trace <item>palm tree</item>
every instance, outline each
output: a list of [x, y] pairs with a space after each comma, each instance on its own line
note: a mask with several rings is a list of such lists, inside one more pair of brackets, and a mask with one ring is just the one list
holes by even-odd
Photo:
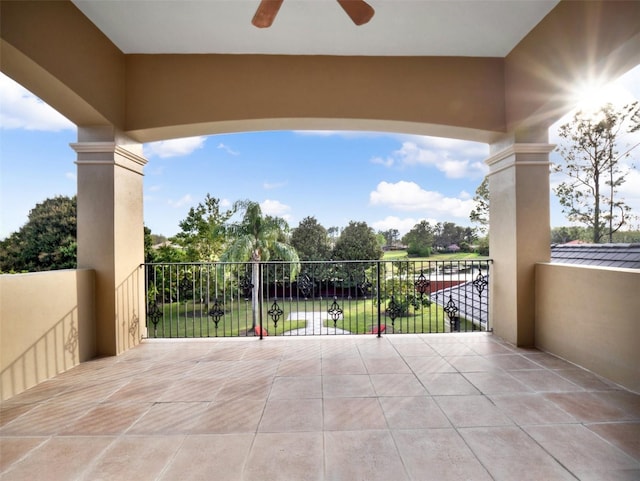
[[292, 262], [291, 274], [294, 278], [299, 268], [299, 258], [295, 248], [280, 240], [289, 227], [285, 220], [278, 217], [264, 216], [258, 203], [250, 201], [238, 201], [233, 208], [237, 210], [244, 210], [244, 216], [239, 223], [231, 225], [229, 231], [234, 239], [221, 257], [221, 261], [244, 262], [249, 260], [252, 264], [252, 282], [253, 288], [252, 303], [253, 321], [252, 328], [255, 332], [260, 305], [260, 300], [258, 294], [261, 285], [259, 263], [270, 259], [272, 254], [280, 260]]

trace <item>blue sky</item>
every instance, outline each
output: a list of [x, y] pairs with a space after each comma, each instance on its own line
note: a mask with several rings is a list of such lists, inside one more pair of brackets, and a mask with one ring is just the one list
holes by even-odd
[[[376, 230], [398, 229], [403, 235], [421, 220], [453, 222], [460, 225], [471, 225], [468, 219], [474, 193], [487, 171], [484, 161], [490, 152], [486, 144], [439, 138], [386, 133], [277, 131], [215, 135], [145, 144], [144, 151], [149, 161], [144, 170], [144, 201], [145, 223], [155, 233], [170, 236], [180, 231], [178, 225], [190, 208], [202, 201], [207, 193], [229, 204], [241, 198], [259, 202], [264, 213], [284, 217], [293, 229], [304, 217], [313, 216], [325, 227], [344, 227], [351, 221], [365, 221]], [[0, 74], [0, 239], [21, 228], [35, 204], [55, 195], [75, 195], [76, 189], [75, 153], [68, 145], [76, 140], [75, 127], [63, 117], [10, 79]], [[636, 67], [607, 89], [600, 89], [589, 98], [608, 93], [612, 101], [625, 102], [640, 98], [640, 67]], [[627, 165], [628, 175], [622, 193], [636, 213], [640, 213], [640, 176], [637, 166]], [[553, 194], [551, 226], [568, 225]], [[640, 142], [638, 135], [624, 141], [630, 145]], [[550, 142], [558, 143], [553, 127], [550, 131]], [[559, 182], [558, 176], [552, 176], [552, 185]], [[634, 153], [635, 159], [640, 158], [639, 147]]]

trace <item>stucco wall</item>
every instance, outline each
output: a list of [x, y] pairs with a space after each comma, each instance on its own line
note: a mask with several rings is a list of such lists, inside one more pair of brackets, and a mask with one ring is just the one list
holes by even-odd
[[46, 272], [0, 276], [0, 368], [1, 384], [0, 399], [5, 400], [84, 361], [91, 359], [95, 355], [94, 284], [94, 270], [61, 270]]
[[604, 268], [563, 264], [537, 264], [536, 269], [536, 308], [535, 341], [538, 348], [552, 353], [588, 369], [633, 391], [640, 392], [640, 270]]

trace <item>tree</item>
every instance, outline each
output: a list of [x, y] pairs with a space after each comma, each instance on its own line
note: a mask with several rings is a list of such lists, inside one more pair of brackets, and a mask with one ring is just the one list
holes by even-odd
[[469, 216], [471, 222], [479, 224], [482, 231], [485, 231], [489, 225], [489, 187], [488, 176], [486, 176], [476, 190], [473, 199], [475, 205]]
[[290, 243], [296, 250], [301, 260], [310, 260], [314, 261], [321, 260], [329, 260], [331, 252], [331, 244], [329, 239], [327, 230], [313, 217], [305, 217], [299, 224], [297, 228], [293, 229], [291, 236]]
[[225, 225], [233, 214], [233, 210], [221, 211], [220, 199], [214, 198], [207, 194], [203, 203], [191, 208], [186, 218], [178, 224], [183, 231], [174, 236], [171, 240], [184, 249], [186, 260], [196, 262], [212, 262], [217, 260], [223, 251], [226, 239], [225, 234]]
[[589, 238], [589, 234], [586, 228], [582, 227], [574, 226], [568, 227], [565, 226], [561, 227], [551, 228], [551, 244], [563, 244], [575, 240], [584, 240]]
[[408, 233], [403, 236], [402, 241], [407, 246], [407, 254], [411, 257], [430, 257], [433, 243], [433, 228], [426, 220], [422, 220], [411, 229]]
[[[585, 225], [592, 230], [592, 242], [599, 243], [606, 237], [611, 243], [613, 234], [630, 221], [632, 215], [629, 207], [618, 195], [618, 189], [625, 181], [625, 173], [619, 161], [639, 144], [619, 155], [617, 144], [618, 137], [628, 120], [637, 116], [639, 111], [638, 101], [616, 110], [611, 104], [606, 104], [594, 113], [578, 111], [569, 122], [559, 127], [559, 135], [565, 143], [558, 149], [565, 163], [554, 166], [554, 171], [564, 173], [569, 179], [562, 182], [554, 190], [566, 215], [570, 221]], [[636, 129], [632, 124], [628, 131]]]
[[385, 244], [387, 248], [392, 248], [395, 244], [398, 239], [399, 235], [399, 231], [396, 229], [387, 229], [389, 230], [379, 232], [384, 236], [385, 242]]
[[282, 241], [283, 233], [287, 232], [289, 227], [285, 220], [278, 217], [264, 216], [258, 203], [247, 201], [239, 201], [234, 205], [234, 210], [244, 210], [243, 219], [238, 223], [228, 227], [233, 240], [220, 258], [224, 261], [244, 262], [249, 260], [252, 264], [252, 281], [254, 292], [252, 296], [253, 320], [252, 328], [255, 332], [260, 305], [259, 296], [255, 294], [260, 287], [259, 265], [260, 261], [268, 261], [272, 255], [280, 260], [292, 262], [291, 275], [292, 279], [296, 275], [299, 263], [299, 257], [294, 247]]
[[378, 242], [377, 237], [373, 229], [364, 222], [357, 222], [351, 221], [348, 226], [344, 228], [336, 242], [333, 252], [333, 258], [337, 260], [378, 260], [382, 258], [383, 252]]
[[73, 268], [77, 267], [77, 197], [57, 196], [45, 200], [37, 205], [30, 211], [27, 223], [0, 243], [0, 270], [4, 272], [39, 271]]

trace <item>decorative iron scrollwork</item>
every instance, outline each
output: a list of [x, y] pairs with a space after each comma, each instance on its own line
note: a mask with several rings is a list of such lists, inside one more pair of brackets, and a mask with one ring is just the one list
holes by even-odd
[[251, 281], [251, 278], [249, 274], [245, 272], [240, 278], [239, 283], [239, 287], [243, 293], [245, 301], [247, 301], [251, 298], [254, 285]]
[[483, 275], [481, 271], [479, 273], [475, 280], [471, 281], [474, 287], [477, 291], [480, 296], [481, 296], [485, 288], [488, 284], [487, 276]]
[[343, 315], [343, 310], [339, 305], [337, 302], [337, 297], [334, 296], [334, 300], [333, 302], [327, 311], [334, 323], [334, 327], [336, 327], [337, 323], [337, 321], [341, 319]]
[[305, 299], [313, 296], [315, 286], [313, 281], [307, 273], [302, 273], [298, 278], [297, 286], [299, 291]]
[[190, 296], [193, 290], [192, 286], [192, 282], [189, 278], [186, 271], [179, 283], [178, 287], [179, 291], [180, 299], [187, 300]]
[[212, 319], [214, 323], [217, 332], [219, 321], [220, 323], [221, 318], [224, 314], [224, 304], [221, 304], [217, 298], [216, 298], [214, 302], [208, 311], [208, 314]]
[[430, 286], [430, 282], [424, 275], [424, 273], [421, 273], [417, 280], [414, 283], [414, 288], [418, 293], [421, 300], [426, 293], [428, 293]]
[[459, 309], [453, 300], [450, 294], [449, 300], [443, 309], [449, 318], [450, 321], [451, 331], [460, 331], [460, 319], [458, 315]]
[[154, 327], [154, 336], [157, 336], [157, 326], [163, 316], [163, 311], [160, 309], [156, 300], [154, 300], [149, 303], [147, 311], [147, 318], [150, 319]]
[[395, 297], [392, 295], [389, 303], [387, 307], [385, 312], [387, 316], [391, 319], [393, 329], [395, 326], [395, 319], [401, 316], [403, 311], [403, 308], [401, 304], [396, 302]]
[[368, 297], [367, 296], [370, 292], [372, 287], [372, 283], [367, 279], [366, 273], [363, 272], [363, 274], [362, 281], [357, 283], [357, 287], [364, 298]]
[[274, 299], [274, 301], [267, 313], [271, 318], [274, 324], [274, 328], [277, 328], [277, 324], [280, 318], [284, 313], [284, 311], [282, 310], [278, 304], [277, 299]]

